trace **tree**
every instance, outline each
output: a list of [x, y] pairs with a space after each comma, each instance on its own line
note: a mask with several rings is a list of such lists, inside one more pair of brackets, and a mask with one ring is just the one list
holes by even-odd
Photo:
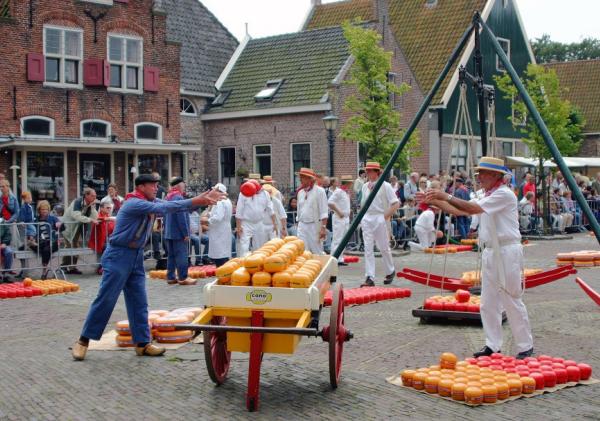
[[544, 34], [543, 36], [532, 41], [531, 44], [537, 63], [546, 63], [556, 61], [567, 61], [593, 59], [600, 58], [600, 40], [593, 38], [586, 38], [581, 41], [567, 44], [551, 40], [549, 34]]
[[[380, 46], [381, 36], [375, 31], [353, 23], [347, 22], [343, 25], [344, 34], [349, 44], [349, 48], [354, 60], [347, 83], [354, 88], [354, 94], [347, 98], [344, 104], [344, 109], [353, 113], [342, 128], [341, 136], [346, 139], [359, 142], [363, 145], [368, 159], [383, 163], [388, 161], [404, 132], [400, 127], [400, 113], [396, 111], [391, 103], [390, 98], [394, 96], [401, 96], [411, 88], [405, 83], [398, 85], [388, 79], [392, 68], [391, 61], [392, 53], [386, 51]], [[413, 134], [394, 167], [409, 170], [408, 155], [416, 156], [417, 150], [418, 137]]]
[[[560, 86], [558, 78], [555, 71], [535, 64], [529, 64], [522, 78], [524, 86], [546, 125], [561, 155], [570, 156], [578, 153], [582, 140], [582, 130], [585, 122], [580, 112], [568, 101], [561, 98], [564, 91]], [[520, 131], [527, 136], [522, 139], [529, 149], [533, 158], [539, 161], [538, 175], [541, 179], [542, 195], [537, 194], [538, 199], [544, 198], [541, 209], [549, 224], [551, 223], [549, 215], [548, 193], [543, 165], [544, 160], [551, 159], [552, 155], [543, 138], [540, 130], [533, 119], [527, 117], [527, 109], [524, 101], [514, 101], [514, 115], [521, 119], [526, 117], [526, 124]], [[504, 95], [505, 99], [513, 100], [519, 98], [519, 94], [509, 75], [505, 74], [501, 76], [494, 76], [497, 86]], [[507, 118], [516, 126], [512, 116]]]

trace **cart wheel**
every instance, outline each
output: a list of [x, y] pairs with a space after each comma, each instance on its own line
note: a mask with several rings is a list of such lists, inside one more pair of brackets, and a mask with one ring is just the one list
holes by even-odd
[[[208, 374], [215, 384], [220, 385], [225, 381], [230, 366], [231, 352], [227, 350], [227, 332], [203, 331], [203, 337], [205, 358]], [[211, 324], [216, 325], [226, 325], [226, 318], [218, 316], [213, 318]]]
[[340, 283], [336, 283], [332, 293], [332, 301], [330, 317], [329, 334], [328, 340], [329, 344], [329, 363], [330, 383], [333, 389], [337, 388], [341, 372], [343, 348], [344, 343], [347, 339], [347, 332], [344, 326], [344, 297], [343, 288]]

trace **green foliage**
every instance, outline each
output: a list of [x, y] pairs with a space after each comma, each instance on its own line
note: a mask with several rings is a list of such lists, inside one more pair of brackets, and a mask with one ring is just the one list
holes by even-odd
[[[563, 91], [560, 87], [557, 75], [554, 70], [548, 70], [541, 66], [529, 64], [525, 73], [522, 78], [523, 84], [545, 123], [560, 152], [564, 156], [571, 156], [577, 154], [582, 141], [582, 129], [585, 123], [580, 112], [572, 106], [569, 101], [560, 98]], [[540, 159], [550, 159], [552, 156], [542, 137], [540, 130], [532, 118], [527, 118], [526, 124], [520, 131], [527, 136], [523, 140], [529, 148], [533, 157]], [[504, 98], [509, 100], [519, 97], [516, 87], [512, 82], [508, 74], [494, 77], [498, 87], [504, 94]], [[527, 116], [526, 104], [522, 101], [514, 101], [515, 115]], [[513, 117], [508, 117], [511, 122]]]
[[591, 59], [600, 58], [600, 40], [593, 38], [584, 38], [581, 42], [567, 43], [556, 42], [551, 40], [549, 34], [545, 34], [531, 42], [532, 47], [537, 63], [547, 63], [555, 61], [567, 61]]
[[[390, 103], [390, 95], [401, 96], [411, 88], [403, 82], [399, 86], [387, 79], [392, 68], [391, 63], [392, 53], [384, 50], [380, 45], [381, 37], [376, 31], [346, 22], [343, 26], [345, 36], [349, 43], [349, 48], [354, 60], [349, 79], [347, 83], [354, 88], [354, 93], [345, 101], [344, 109], [351, 112], [351, 116], [341, 130], [341, 136], [345, 139], [359, 142], [364, 146], [368, 160], [375, 161], [385, 164], [390, 158], [398, 142], [404, 133], [400, 126], [401, 115]], [[394, 165], [394, 168], [409, 169], [408, 155], [417, 156], [418, 137], [413, 133], [404, 150]]]

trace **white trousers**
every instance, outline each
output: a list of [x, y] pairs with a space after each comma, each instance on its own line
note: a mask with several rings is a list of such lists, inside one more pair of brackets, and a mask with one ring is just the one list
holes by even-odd
[[243, 257], [249, 254], [250, 250], [250, 242], [252, 239], [252, 250], [255, 250], [259, 248], [267, 241], [265, 233], [264, 225], [261, 221], [257, 222], [251, 222], [242, 220], [242, 233], [239, 246], [240, 247], [238, 256]]
[[270, 240], [276, 237], [278, 235], [277, 234], [274, 227], [272, 223], [267, 224], [263, 222], [264, 234], [265, 242]]
[[365, 276], [375, 278], [375, 266], [374, 245], [376, 244], [382, 256], [385, 271], [385, 275], [393, 274], [395, 270], [389, 245], [389, 235], [386, 222], [383, 214], [365, 214], [361, 224], [364, 244], [365, 270]]
[[523, 249], [521, 244], [513, 244], [500, 247], [500, 255], [505, 271], [506, 282], [505, 291], [499, 288], [500, 282], [497, 267], [498, 263], [494, 256], [494, 252], [490, 247], [483, 250], [482, 259], [481, 316], [486, 340], [486, 346], [496, 352], [500, 351], [503, 343], [502, 312], [504, 308], [513, 336], [514, 342], [519, 353], [533, 348], [533, 340], [527, 310], [522, 300], [523, 288], [522, 280], [523, 260]]
[[419, 225], [415, 225], [414, 229], [418, 239], [419, 244], [422, 248], [426, 248], [431, 247], [435, 243], [436, 239], [436, 232], [427, 229]]
[[[331, 254], [335, 251], [341, 242], [342, 239], [348, 230], [349, 226], [349, 218], [338, 218], [335, 214], [332, 218], [332, 233]], [[343, 261], [343, 251], [338, 258], [339, 261]]]
[[308, 223], [302, 222], [298, 223], [297, 235], [299, 239], [303, 240], [305, 244], [305, 249], [309, 251], [314, 254], [323, 254], [323, 241], [319, 238], [321, 223], [321, 221]]

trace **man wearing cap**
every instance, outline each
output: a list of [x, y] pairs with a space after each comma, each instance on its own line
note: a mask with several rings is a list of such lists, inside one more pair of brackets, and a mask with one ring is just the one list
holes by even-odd
[[427, 248], [435, 246], [436, 239], [443, 237], [443, 233], [436, 228], [435, 219], [435, 214], [437, 209], [428, 206], [417, 218], [414, 229], [419, 242], [417, 243], [410, 241], [408, 243], [412, 251], [422, 251]]
[[266, 175], [262, 178], [261, 182], [263, 185], [267, 185], [271, 186], [271, 189], [273, 192], [272, 196], [274, 196], [278, 199], [283, 203], [283, 197], [280, 191], [276, 188], [275, 187], [276, 182], [271, 175]]
[[480, 215], [479, 240], [483, 248], [482, 260], [481, 316], [487, 344], [479, 351], [474, 354], [475, 357], [489, 355], [495, 352], [500, 352], [503, 340], [502, 335], [502, 310], [505, 310], [512, 331], [518, 359], [523, 359], [533, 354], [533, 340], [527, 310], [522, 300], [523, 290], [522, 275], [523, 265], [523, 250], [520, 240], [517, 197], [503, 182], [504, 175], [510, 172], [504, 165], [504, 160], [490, 157], [482, 157], [476, 169], [478, 179], [485, 192], [484, 197], [466, 201], [439, 190], [431, 190], [424, 194], [420, 193], [420, 199], [439, 207], [445, 212], [457, 215]]
[[[261, 247], [267, 240], [263, 220], [267, 215], [270, 219], [274, 217], [274, 212], [271, 200], [269, 194], [263, 190], [261, 185], [257, 183], [259, 189], [256, 193], [249, 197], [241, 193], [238, 197], [235, 216], [236, 218], [236, 230], [240, 243], [239, 257], [245, 257], [250, 251], [250, 242], [252, 242], [252, 249], [255, 250]], [[260, 180], [260, 174], [249, 174], [248, 180]]]
[[[353, 183], [352, 177], [349, 175], [340, 176], [340, 188], [336, 188], [328, 199], [328, 205], [333, 213], [332, 218], [332, 235], [331, 253], [335, 252], [340, 244], [343, 237], [346, 233], [349, 227], [350, 205], [350, 195], [349, 191], [350, 187]], [[345, 266], [343, 253], [342, 252], [338, 258], [338, 265]]]
[[225, 196], [214, 205], [210, 207], [208, 214], [208, 221], [209, 227], [208, 232], [208, 236], [210, 247], [208, 254], [209, 258], [213, 261], [216, 267], [222, 266], [225, 262], [231, 258], [232, 252], [232, 245], [230, 240], [232, 235], [231, 224], [232, 211], [233, 207], [231, 202], [227, 195], [227, 187], [221, 183], [218, 183], [212, 188]]
[[[188, 211], [180, 211], [182, 212], [167, 213], [164, 218], [164, 236], [167, 253], [167, 284], [192, 285], [196, 284], [196, 280], [188, 277], [188, 262], [190, 230], [190, 217]], [[171, 187], [165, 198], [168, 201], [178, 201], [184, 199], [183, 195], [185, 192], [185, 183], [182, 177], [174, 177], [170, 182]]]
[[324, 189], [316, 184], [317, 175], [311, 168], [301, 168], [297, 174], [299, 175], [301, 186], [297, 193], [298, 223], [298, 228], [297, 233], [298, 237], [304, 241], [306, 249], [315, 254], [323, 254], [323, 241], [326, 237], [327, 231], [326, 227], [328, 214], [328, 208], [326, 195]]
[[[365, 254], [365, 273], [366, 279], [362, 286], [374, 286], [375, 270], [375, 266], [374, 245], [376, 244], [382, 256], [386, 275], [384, 279], [384, 284], [390, 284], [393, 280], [395, 276], [395, 269], [389, 244], [391, 229], [388, 229], [388, 224], [391, 224], [391, 218], [399, 207], [399, 201], [390, 184], [384, 181], [364, 216], [361, 222], [361, 226], [363, 235]], [[362, 197], [361, 208], [371, 193], [382, 171], [379, 162], [367, 162], [365, 168], [368, 180], [362, 188]]]
[[75, 360], [84, 360], [90, 339], [99, 340], [110, 318], [120, 294], [123, 290], [133, 340], [136, 344], [135, 352], [139, 356], [158, 356], [164, 353], [165, 349], [151, 344], [151, 337], [148, 322], [148, 306], [145, 286], [146, 278], [143, 263], [144, 246], [151, 232], [155, 216], [168, 213], [188, 210], [193, 207], [213, 204], [222, 197], [222, 193], [215, 191], [206, 192], [191, 199], [174, 201], [162, 201], [156, 199], [159, 179], [150, 174], [142, 174], [135, 179], [135, 191], [126, 195], [126, 199], [117, 217], [116, 225], [102, 258], [103, 274], [98, 293], [89, 310], [79, 340], [72, 346], [72, 355]]
[[268, 194], [273, 206], [274, 215], [272, 216], [265, 214], [263, 221], [266, 239], [269, 240], [278, 237], [282, 238], [287, 235], [287, 229], [286, 225], [287, 221], [287, 215], [282, 203], [277, 196], [278, 191], [270, 184], [263, 184], [263, 190]]

